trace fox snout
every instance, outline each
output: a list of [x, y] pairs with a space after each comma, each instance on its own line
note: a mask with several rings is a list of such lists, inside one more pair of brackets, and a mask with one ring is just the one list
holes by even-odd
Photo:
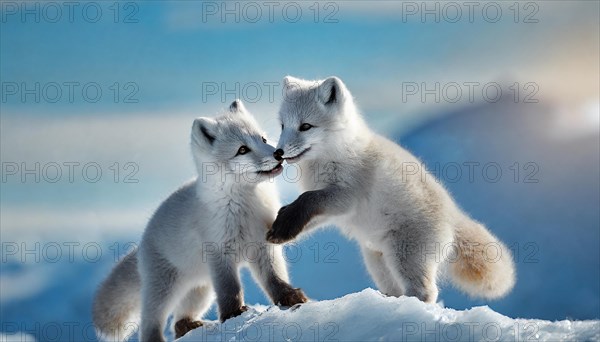
[[278, 161], [284, 160], [283, 159], [284, 151], [281, 149], [277, 149], [273, 154], [274, 158]]

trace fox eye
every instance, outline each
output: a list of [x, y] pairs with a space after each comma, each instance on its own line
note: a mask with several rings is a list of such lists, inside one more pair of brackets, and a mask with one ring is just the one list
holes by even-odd
[[236, 157], [238, 155], [243, 155], [251, 151], [247, 146], [241, 146], [238, 150], [237, 155], [236, 153]]
[[315, 127], [308, 123], [304, 123], [299, 127], [299, 131], [306, 131], [312, 128], [313, 127]]
[[281, 124], [281, 128], [283, 131], [284, 127], [284, 124]]
[[263, 142], [263, 143], [267, 143], [267, 139], [265, 137], [261, 137]]

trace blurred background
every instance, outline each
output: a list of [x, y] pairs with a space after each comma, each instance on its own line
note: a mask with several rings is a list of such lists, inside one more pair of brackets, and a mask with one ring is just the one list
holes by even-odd
[[[95, 339], [91, 318], [91, 301], [95, 289], [118, 259], [134, 247], [153, 211], [170, 192], [196, 174], [189, 150], [190, 127], [194, 117], [215, 115], [239, 97], [263, 126], [274, 145], [280, 132], [277, 114], [284, 75], [316, 80], [335, 74], [347, 84], [372, 129], [397, 141], [417, 155], [446, 186], [466, 212], [484, 223], [511, 248], [518, 267], [518, 282], [508, 297], [492, 302], [473, 300], [444, 283], [439, 297], [446, 307], [462, 309], [484, 304], [509, 317], [552, 319], [600, 319], [599, 50], [599, 1], [439, 2], [380, 1], [268, 2], [145, 1], [51, 2], [2, 0], [0, 9], [1, 147], [0, 238], [1, 242], [0, 289], [1, 340], [78, 341]], [[315, 300], [332, 299], [373, 286], [355, 244], [332, 229], [327, 228], [287, 248], [292, 281]], [[292, 176], [277, 179], [283, 203], [289, 203], [300, 194]], [[247, 304], [268, 303], [247, 272], [243, 273]]]

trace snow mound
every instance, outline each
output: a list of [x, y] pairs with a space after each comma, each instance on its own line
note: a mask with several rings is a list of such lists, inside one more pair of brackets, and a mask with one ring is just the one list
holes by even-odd
[[179, 341], [360, 341], [516, 341], [530, 340], [539, 341], [600, 341], [600, 320], [588, 321], [571, 321], [567, 320], [553, 322], [541, 320], [513, 319], [502, 315], [485, 306], [477, 307], [462, 311], [444, 308], [437, 304], [426, 304], [413, 297], [387, 297], [372, 289], [366, 289], [358, 293], [350, 294], [338, 299], [312, 302], [288, 309], [281, 309], [276, 306], [254, 306], [242, 315], [222, 323], [208, 322], [201, 328], [191, 331]]

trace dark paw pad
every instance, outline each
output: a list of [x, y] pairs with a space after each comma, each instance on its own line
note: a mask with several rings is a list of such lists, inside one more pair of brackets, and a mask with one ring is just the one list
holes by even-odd
[[183, 336], [188, 332], [199, 327], [203, 326], [203, 323], [200, 321], [193, 321], [189, 318], [184, 318], [176, 322], [175, 327], [175, 334], [176, 338], [179, 338]]
[[244, 305], [237, 309], [226, 313], [221, 314], [220, 320], [223, 322], [230, 318], [236, 317], [240, 315], [248, 310], [248, 307]]
[[285, 306], [290, 307], [300, 303], [306, 303], [308, 299], [300, 288], [295, 288], [297, 289], [291, 289], [282, 295], [279, 299], [276, 304], [278, 304], [282, 306]]

